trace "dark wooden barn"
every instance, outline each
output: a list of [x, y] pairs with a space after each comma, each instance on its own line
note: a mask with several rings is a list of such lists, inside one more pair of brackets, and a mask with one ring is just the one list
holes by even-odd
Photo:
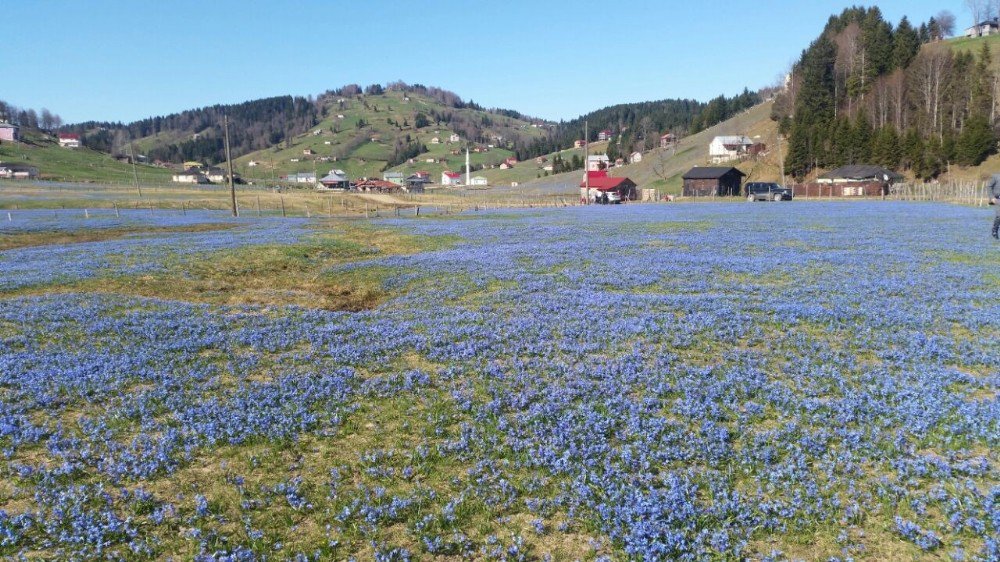
[[734, 167], [694, 167], [683, 176], [683, 195], [691, 197], [718, 196], [740, 196], [742, 192], [742, 181], [746, 174]]

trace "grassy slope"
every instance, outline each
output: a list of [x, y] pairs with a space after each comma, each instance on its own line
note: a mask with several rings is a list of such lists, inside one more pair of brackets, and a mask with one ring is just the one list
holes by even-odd
[[[59, 147], [57, 141], [52, 137], [34, 133], [26, 133], [24, 142], [16, 143], [3, 142], [0, 146], [0, 161], [23, 163], [38, 167], [41, 179], [64, 181], [77, 181], [111, 183], [129, 183], [133, 181], [132, 169], [130, 165], [116, 161], [107, 154], [83, 148], [77, 149], [68, 149]], [[150, 184], [170, 182], [171, 170], [138, 164], [136, 170], [142, 183]]]
[[[328, 115], [308, 133], [292, 138], [288, 148], [283, 146], [255, 152], [236, 159], [235, 165], [245, 178], [269, 179], [273, 169], [274, 177], [296, 172], [316, 172], [322, 175], [335, 168], [343, 169], [351, 178], [380, 177], [393, 151], [396, 140], [407, 135], [427, 146], [428, 152], [420, 156], [415, 164], [405, 164], [392, 169], [408, 173], [420, 170], [429, 171], [436, 182], [444, 170], [464, 168], [464, 154], [456, 156], [451, 154], [452, 150], [464, 149], [464, 143], [448, 144], [447, 140], [452, 131], [443, 123], [439, 126], [435, 124], [418, 130], [413, 127], [414, 117], [418, 112], [442, 111], [446, 108], [429, 98], [414, 93], [408, 94], [410, 101], [404, 101], [402, 92], [391, 91], [379, 96], [366, 96], [369, 107], [365, 109], [363, 101], [355, 98], [348, 99], [341, 109], [335, 99], [328, 109]], [[490, 114], [495, 126], [490, 131], [508, 137], [513, 129], [529, 135], [542, 135], [541, 131], [532, 127], [526, 122]], [[368, 140], [350, 153], [348, 158], [323, 163], [317, 158], [337, 156], [361, 131], [355, 126], [361, 118], [371, 126], [364, 130], [366, 138], [377, 135], [377, 142]], [[471, 155], [472, 165], [498, 164], [513, 153], [495, 148], [488, 153]], [[485, 114], [479, 111], [464, 109], [449, 109], [448, 111], [478, 118]], [[405, 121], [410, 125], [401, 130], [386, 122], [389, 118], [401, 124]], [[426, 158], [447, 158], [447, 164], [425, 163]], [[441, 138], [441, 145], [430, 144], [433, 137]], [[303, 155], [304, 149], [313, 149], [315, 156]], [[261, 162], [257, 167], [248, 167], [250, 160]]]

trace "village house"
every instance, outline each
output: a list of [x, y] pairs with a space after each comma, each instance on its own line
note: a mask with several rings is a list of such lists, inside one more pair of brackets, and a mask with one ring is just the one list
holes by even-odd
[[586, 145], [586, 141], [584, 140], [577, 140], [575, 141], [574, 142], [574, 148], [582, 148]]
[[551, 172], [554, 170], [554, 166], [552, 164], [548, 164], [544, 166], [543, 166], [542, 170], [547, 172]]
[[603, 194], [612, 193], [617, 194], [621, 201], [635, 201], [638, 197], [637, 184], [628, 177], [610, 177], [606, 171], [587, 172], [584, 179], [580, 184], [582, 198], [593, 200]]
[[599, 132], [597, 138], [599, 142], [604, 141], [610, 141], [613, 136], [613, 132], [610, 129], [606, 129]]
[[395, 183], [382, 180], [372, 179], [363, 179], [355, 184], [354, 189], [359, 192], [390, 193], [398, 192], [402, 190], [402, 186]]
[[285, 177], [286, 181], [296, 183], [300, 183], [313, 184], [317, 183], [317, 177], [315, 172], [303, 172], [301, 173], [296, 173], [290, 174]]
[[503, 161], [510, 167], [511, 167], [515, 166], [518, 162], [517, 158], [515, 157], [508, 157]]
[[331, 170], [327, 175], [319, 179], [317, 183], [317, 189], [340, 190], [346, 190], [350, 189], [350, 182], [348, 177], [340, 170]]
[[71, 133], [58, 133], [58, 142], [60, 147], [67, 148], [79, 148], [81, 145], [79, 134]]
[[610, 158], [605, 154], [597, 154], [587, 156], [587, 165], [586, 167], [587, 171], [596, 171], [607, 170], [610, 166]]
[[718, 136], [714, 138], [709, 147], [709, 157], [712, 163], [721, 163], [739, 160], [748, 154], [749, 148], [754, 143], [748, 137], [741, 135], [735, 136]]
[[696, 197], [709, 196], [742, 196], [742, 181], [746, 174], [734, 167], [694, 167], [682, 176], [683, 182], [682, 192], [684, 196]]
[[629, 158], [629, 162], [633, 164], [635, 164], [641, 162], [643, 157], [641, 152], [636, 151], [631, 154]]
[[454, 186], [461, 185], [462, 181], [461, 178], [461, 174], [457, 172], [447, 171], [443, 171], [441, 178], [441, 184], [447, 186]]
[[676, 138], [674, 134], [668, 132], [660, 136], [660, 148], [669, 148], [673, 147], [676, 142]]
[[545, 163], [548, 159], [544, 156], [540, 156], [535, 159], [536, 164], [540, 165]]
[[441, 143], [440, 138], [435, 136], [431, 138], [430, 143], [431, 144], [436, 145]]
[[406, 177], [404, 185], [406, 191], [410, 193], [424, 193], [426, 184], [430, 183], [428, 172], [418, 172]]
[[9, 179], [35, 179], [40, 175], [37, 167], [22, 164], [12, 163], [0, 163], [0, 178]]
[[202, 168], [202, 173], [210, 183], [223, 183], [228, 181], [228, 174], [221, 168], [215, 167]]
[[248, 162], [248, 167], [257, 167], [259, 164], [259, 162], [254, 160], [252, 160]]
[[483, 187], [488, 186], [488, 181], [486, 177], [480, 176], [473, 176], [470, 181], [470, 185], [474, 186]]
[[449, 137], [449, 142], [453, 143], [457, 143], [461, 140], [459, 135], [454, 133], [452, 133]]
[[5, 141], [10, 141], [15, 142], [19, 140], [19, 126], [3, 122], [0, 125], [0, 142]]
[[902, 176], [886, 168], [878, 166], [861, 164], [841, 167], [821, 175], [817, 179], [815, 183], [794, 186], [794, 195], [804, 197], [880, 197], [888, 194], [892, 185], [902, 180]]
[[172, 181], [178, 183], [201, 184], [208, 183], [207, 177], [203, 174], [199, 168], [191, 167], [172, 175]]
[[391, 182], [401, 186], [404, 185], [406, 176], [401, 172], [391, 171], [384, 172], [382, 177], [383, 181]]
[[309, 148], [302, 150], [302, 154], [308, 156], [315, 155], [315, 152], [311, 149], [307, 149]]
[[502, 162], [499, 166], [499, 169], [505, 170], [512, 169], [514, 166], [505, 161], [506, 162]]

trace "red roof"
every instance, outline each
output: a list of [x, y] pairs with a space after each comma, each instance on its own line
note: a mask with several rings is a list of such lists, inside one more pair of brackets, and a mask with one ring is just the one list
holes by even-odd
[[72, 140], [77, 140], [81, 139], [79, 134], [71, 133], [59, 133], [58, 136], [59, 139]]
[[598, 170], [594, 171], [588, 171], [587, 175], [592, 181], [596, 178], [607, 178], [608, 174], [607, 170]]
[[460, 178], [461, 174], [457, 172], [451, 172], [448, 171], [444, 172], [444, 175], [450, 178]]
[[[605, 177], [591, 177], [589, 184], [590, 188], [606, 191], [614, 190], [620, 187], [625, 181], [632, 181], [626, 177]], [[587, 187], [587, 182], [581, 182], [580, 187]]]

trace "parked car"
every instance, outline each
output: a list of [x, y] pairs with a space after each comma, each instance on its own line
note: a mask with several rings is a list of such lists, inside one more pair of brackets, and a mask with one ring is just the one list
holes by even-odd
[[751, 202], [758, 201], [780, 201], [784, 200], [788, 201], [792, 200], [792, 192], [791, 190], [776, 183], [770, 182], [751, 182], [746, 184], [747, 200]]

